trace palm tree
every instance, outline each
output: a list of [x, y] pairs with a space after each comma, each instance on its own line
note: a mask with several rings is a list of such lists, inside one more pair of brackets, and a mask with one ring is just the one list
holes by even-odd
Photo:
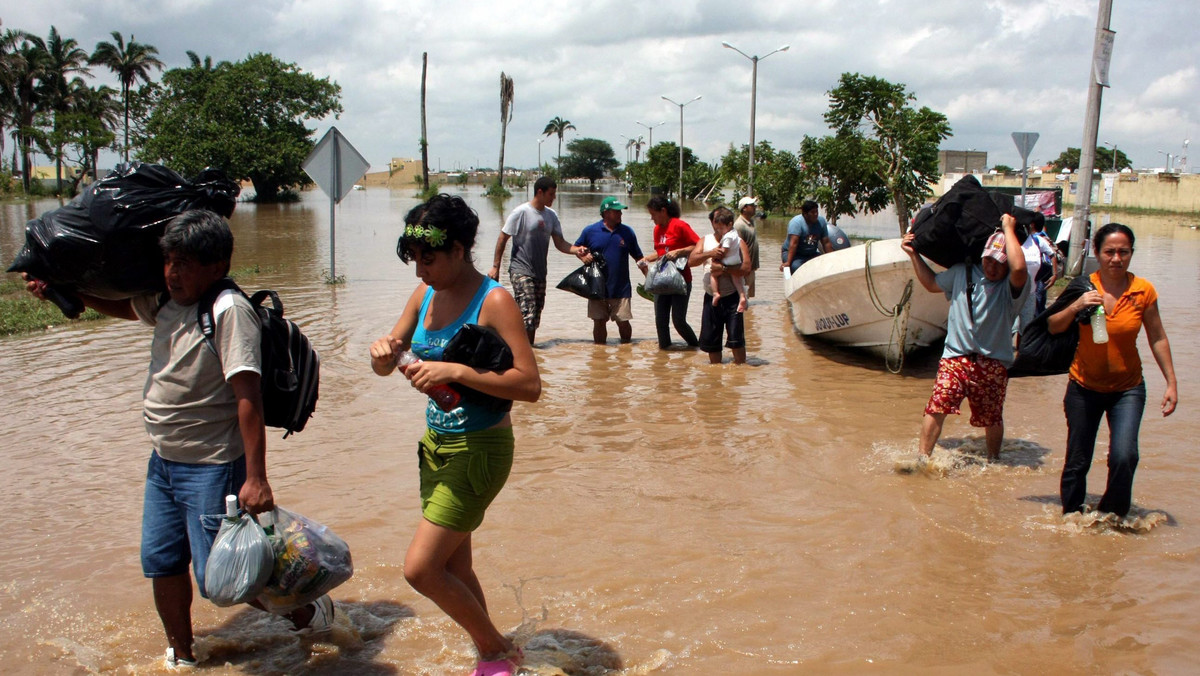
[[99, 150], [110, 145], [114, 139], [113, 130], [117, 129], [121, 121], [122, 105], [117, 99], [119, 92], [105, 85], [93, 88], [76, 77], [71, 97], [74, 112], [98, 123], [97, 133], [90, 134], [76, 141], [84, 158], [84, 174], [90, 174], [93, 180], [98, 179], [98, 156]]
[[[63, 39], [52, 25], [45, 45], [48, 58], [46, 71], [41, 81], [41, 85], [44, 107], [53, 112], [53, 126], [56, 133], [62, 129], [61, 117], [70, 112], [74, 102], [70, 99], [72, 95], [81, 86], [87, 87], [78, 77], [75, 82], [68, 82], [68, 77], [73, 74], [91, 75], [87, 66], [88, 56], [87, 52], [79, 47], [76, 40], [69, 38]], [[62, 195], [62, 176], [63, 142], [61, 134], [56, 134], [53, 151], [55, 161], [58, 194]]]
[[[20, 30], [6, 29], [0, 36], [0, 158], [4, 153], [4, 127], [10, 125], [17, 127], [16, 116], [15, 76], [17, 69], [17, 58], [15, 53], [19, 44], [23, 41], [25, 34]], [[12, 170], [16, 170], [15, 155]]]
[[39, 37], [23, 33], [20, 37], [20, 42], [11, 55], [11, 81], [13, 101], [13, 121], [15, 128], [13, 135], [20, 153], [22, 169], [22, 183], [27, 194], [31, 187], [31, 178], [32, 132], [34, 128], [34, 120], [41, 104], [41, 89], [38, 85], [48, 72], [49, 64], [49, 57], [44, 41]]
[[159, 53], [155, 47], [136, 42], [132, 33], [127, 44], [119, 31], [111, 32], [116, 44], [104, 41], [99, 42], [90, 58], [90, 64], [107, 67], [117, 76], [120, 82], [124, 111], [124, 162], [129, 163], [129, 109], [130, 89], [139, 80], [146, 83], [150, 82], [149, 72], [152, 68], [163, 70], [164, 64], [155, 56]]
[[502, 135], [499, 159], [499, 170], [497, 186], [503, 191], [504, 162], [507, 124], [512, 118], [514, 91], [514, 81], [502, 71], [500, 81], [500, 91]]
[[561, 153], [563, 137], [566, 131], [577, 129], [568, 121], [556, 116], [546, 126], [542, 134], [548, 137], [552, 135], [557, 135], [558, 139], [558, 155], [557, 162], [560, 170], [561, 168]]

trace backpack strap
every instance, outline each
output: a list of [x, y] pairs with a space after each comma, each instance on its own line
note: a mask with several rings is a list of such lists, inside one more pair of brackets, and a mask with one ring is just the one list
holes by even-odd
[[197, 318], [198, 324], [205, 338], [206, 342], [213, 351], [218, 354], [214, 340], [215, 330], [215, 319], [213, 313], [213, 307], [216, 299], [224, 290], [235, 290], [244, 296], [246, 295], [230, 277], [224, 277], [211, 285], [202, 295], [197, 304]]

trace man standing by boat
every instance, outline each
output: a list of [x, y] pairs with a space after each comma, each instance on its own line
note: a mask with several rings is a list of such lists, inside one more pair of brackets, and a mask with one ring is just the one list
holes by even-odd
[[941, 434], [946, 414], [957, 414], [964, 397], [971, 406], [970, 425], [984, 428], [988, 461], [998, 460], [1004, 431], [1003, 410], [1009, 369], [1014, 361], [1011, 327], [1030, 291], [1024, 255], [1015, 233], [1015, 219], [1007, 214], [1002, 217], [1002, 232], [993, 234], [985, 245], [980, 265], [959, 263], [940, 273], [935, 273], [913, 247], [914, 233], [904, 235], [901, 246], [910, 259], [918, 280], [928, 291], [944, 293], [950, 302], [945, 346], [938, 368], [933, 392], [925, 408], [920, 440], [920, 452], [928, 458]]
[[780, 270], [789, 269], [794, 273], [802, 264], [823, 253], [828, 253], [833, 250], [826, 220], [818, 215], [818, 204], [809, 199], [802, 204], [801, 214], [793, 218], [788, 224], [786, 237], [781, 250], [782, 260]]
[[635, 233], [629, 226], [622, 223], [622, 211], [628, 207], [614, 197], [605, 197], [600, 206], [601, 220], [584, 228], [575, 244], [576, 251], [582, 249], [584, 264], [590, 263], [592, 253], [602, 255], [605, 263], [606, 293], [605, 299], [588, 299], [588, 315], [594, 322], [593, 335], [595, 344], [605, 345], [607, 338], [607, 322], [612, 319], [617, 325], [621, 344], [631, 342], [632, 330], [630, 322], [632, 315], [630, 302], [632, 291], [629, 275], [629, 260], [634, 259], [645, 274], [647, 267]]
[[750, 253], [751, 261], [751, 272], [743, 278], [748, 299], [755, 296], [755, 274], [759, 267], [760, 263], [756, 229], [753, 221], [757, 211], [757, 198], [747, 196], [742, 198], [738, 201], [739, 214], [734, 224], [734, 228], [740, 238], [746, 243]]
[[[533, 344], [544, 306], [546, 293], [547, 259], [549, 244], [552, 239], [558, 251], [572, 254], [572, 247], [563, 237], [561, 225], [556, 213], [551, 207], [556, 197], [557, 183], [551, 178], [543, 176], [535, 182], [533, 199], [515, 208], [506, 221], [497, 240], [493, 265], [487, 275], [498, 282], [505, 249], [509, 240], [513, 239], [513, 250], [510, 260], [509, 274], [513, 295], [521, 311], [528, 339]], [[586, 253], [578, 253], [581, 259]]]

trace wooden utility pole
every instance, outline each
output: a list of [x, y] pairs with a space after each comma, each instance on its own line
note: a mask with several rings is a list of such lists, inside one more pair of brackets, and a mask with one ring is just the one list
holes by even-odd
[[1098, 128], [1103, 88], [1108, 86], [1108, 69], [1112, 51], [1114, 32], [1109, 29], [1113, 0], [1100, 0], [1092, 59], [1089, 74], [1089, 86], [1083, 138], [1080, 155], [1080, 162], [1076, 176], [1077, 180], [1073, 227], [1071, 232], [1068, 268], [1068, 275], [1075, 276], [1082, 274], [1083, 264], [1084, 233], [1090, 214], [1090, 201], [1098, 133]]

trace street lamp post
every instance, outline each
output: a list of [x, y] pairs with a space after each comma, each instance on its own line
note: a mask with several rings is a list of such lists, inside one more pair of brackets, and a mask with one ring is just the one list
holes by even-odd
[[666, 121], [650, 125], [646, 124], [639, 121], [635, 121], [635, 123], [648, 129], [648, 133], [649, 143], [648, 148], [653, 148], [653, 141], [652, 132], [654, 127], [663, 125]]
[[739, 49], [727, 42], [722, 42], [723, 47], [731, 49], [750, 60], [752, 64], [752, 89], [750, 123], [750, 131], [748, 193], [751, 198], [754, 194], [753, 180], [754, 172], [755, 131], [757, 66], [759, 61], [779, 52], [787, 51], [791, 45], [784, 45], [761, 57], [747, 55]]
[[687, 105], [703, 98], [699, 95], [694, 98], [684, 103], [679, 103], [665, 96], [660, 97], [674, 105], [679, 106], [680, 112], [680, 131], [679, 154], [679, 170], [677, 199], [682, 200], [683, 196], [682, 186], [684, 138], [683, 131], [683, 108]]
[[541, 153], [541, 145], [548, 137], [544, 136], [539, 139], [538, 144], [538, 159], [537, 172], [540, 174], [542, 170]]
[[1117, 145], [1113, 143], [1107, 142], [1103, 142], [1103, 145], [1111, 146], [1113, 151], [1113, 156], [1112, 171], [1115, 172], [1117, 171]]
[[630, 149], [634, 142], [631, 138], [621, 134], [620, 137], [626, 140], [625, 148], [627, 157], [626, 161], [626, 165], [628, 165], [630, 161]]
[[1156, 152], [1165, 156], [1166, 158], [1165, 173], [1172, 173], [1172, 161], [1175, 156], [1171, 153], [1162, 151], [1161, 149]]

